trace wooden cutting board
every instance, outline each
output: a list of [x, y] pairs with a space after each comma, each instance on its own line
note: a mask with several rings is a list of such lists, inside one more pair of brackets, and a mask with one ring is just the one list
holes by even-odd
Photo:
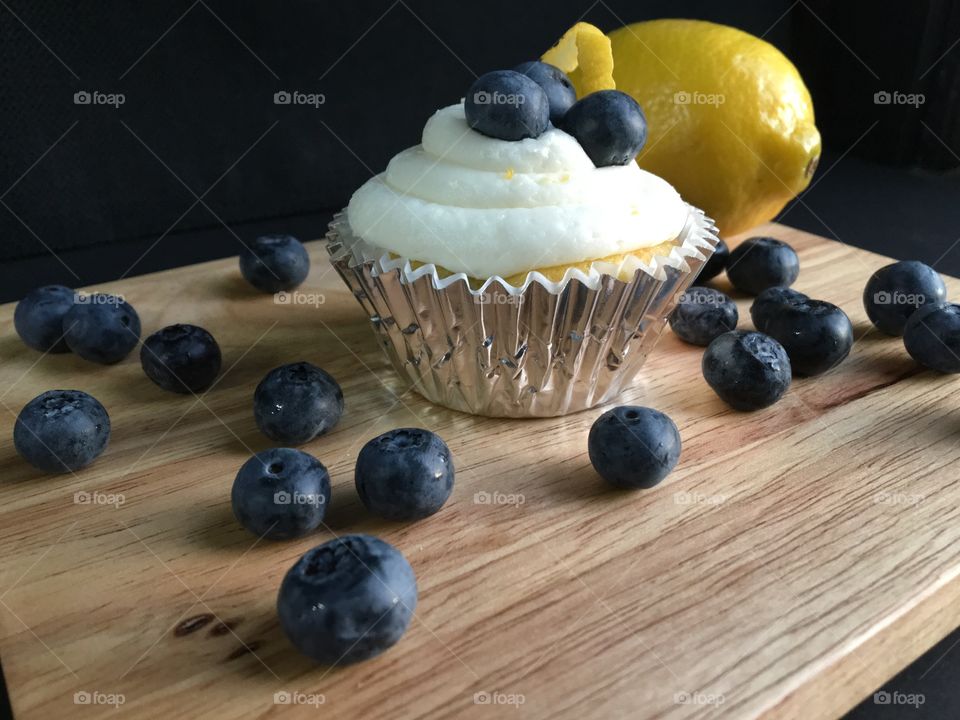
[[[513, 421], [477, 418], [434, 407], [402, 386], [383, 358], [362, 311], [331, 270], [320, 242], [310, 244], [314, 266], [296, 304], [279, 305], [245, 286], [233, 258], [103, 285], [99, 289], [122, 293], [140, 311], [145, 335], [174, 322], [192, 322], [210, 329], [222, 345], [225, 371], [218, 385], [201, 399], [164, 394], [144, 377], [135, 354], [114, 368], [91, 365], [71, 355], [39, 355], [19, 343], [12, 326], [13, 304], [0, 312], [0, 646], [3, 668], [16, 718], [91, 717], [500, 717], [520, 708], [523, 718], [837, 717], [960, 623], [960, 416], [956, 413], [958, 380], [918, 369], [898, 341], [870, 329], [859, 299], [865, 280], [887, 259], [781, 226], [761, 229], [793, 244], [802, 260], [798, 289], [842, 306], [853, 320], [857, 341], [848, 361], [824, 377], [797, 381], [778, 405], [749, 415], [731, 411], [708, 389], [699, 371], [701, 351], [666, 333], [624, 403], [653, 405], [675, 418], [685, 442], [679, 468], [655, 490], [632, 493], [612, 491], [593, 473], [587, 457], [587, 432], [599, 410], [556, 419]], [[346, 532], [376, 533], [403, 550], [416, 571], [421, 595], [415, 618], [401, 643], [376, 660], [343, 669], [317, 668], [295, 652], [280, 631], [273, 604], [284, 571], [308, 548]], [[269, 447], [252, 419], [252, 392], [265, 371], [300, 358], [322, 365], [342, 383], [347, 409], [337, 429], [305, 447], [330, 468], [334, 488], [327, 529], [299, 542], [257, 542], [233, 520], [228, 497], [235, 472], [251, 453]], [[354, 494], [352, 468], [362, 443], [391, 427], [423, 426], [440, 434], [452, 449], [458, 473], [453, 497], [439, 514], [415, 524], [392, 524], [369, 517]], [[50, 388], [78, 388], [99, 397], [112, 415], [113, 435], [106, 455], [74, 476], [42, 476], [16, 457], [11, 438], [15, 415], [30, 398]], [[738, 299], [742, 327], [749, 327], [748, 300]], [[960, 281], [946, 279], [955, 298]]]

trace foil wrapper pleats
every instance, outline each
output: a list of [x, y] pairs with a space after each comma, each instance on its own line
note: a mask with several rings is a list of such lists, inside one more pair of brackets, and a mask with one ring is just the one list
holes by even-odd
[[711, 220], [690, 206], [686, 225], [671, 252], [646, 263], [632, 258], [620, 267], [594, 262], [588, 274], [572, 268], [556, 283], [533, 271], [518, 288], [495, 276], [478, 286], [462, 273], [442, 277], [434, 265], [412, 266], [408, 259], [396, 257], [352, 234], [346, 213], [339, 213], [331, 223], [325, 240], [332, 264], [367, 313], [378, 339], [397, 372], [422, 396], [434, 403], [471, 414], [496, 417], [546, 417], [573, 413], [610, 401], [634, 380], [665, 326], [669, 314], [719, 242]]

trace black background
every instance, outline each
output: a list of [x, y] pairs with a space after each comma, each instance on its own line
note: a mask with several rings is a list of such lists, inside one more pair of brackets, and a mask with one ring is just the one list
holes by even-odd
[[[347, 203], [350, 193], [399, 150], [418, 142], [423, 123], [436, 108], [458, 100], [477, 74], [535, 58], [579, 18], [609, 30], [628, 22], [659, 17], [692, 17], [730, 24], [766, 38], [793, 59], [812, 91], [825, 153], [812, 187], [780, 215], [783, 222], [895, 257], [921, 259], [950, 274], [960, 272], [960, 3], [945, 1], [898, 3], [765, 0], [720, 3], [703, 0], [429, 2], [425, 0], [334, 2], [177, 1], [75, 3], [11, 0], [0, 6], [0, 50], [3, 54], [0, 160], [0, 301], [14, 300], [36, 285], [54, 282], [80, 286], [237, 253], [241, 243], [265, 232], [290, 232], [308, 240], [322, 235], [330, 214]], [[949, 638], [887, 686], [904, 692], [924, 692], [927, 702], [911, 717], [959, 717], [960, 701], [949, 685], [959, 662], [949, 651], [959, 636]], [[274, 104], [274, 92], [322, 93], [326, 101], [318, 107]], [[924, 94], [920, 107], [874, 104], [874, 93], [881, 91]], [[75, 92], [123, 93], [120, 107], [74, 104]], [[905, 710], [868, 701], [854, 712], [854, 717], [897, 717]]]
[[[236, 252], [240, 242], [263, 229], [292, 230], [308, 238], [322, 235], [328, 213], [345, 205], [351, 192], [397, 151], [418, 141], [424, 120], [437, 108], [461, 97], [476, 74], [536, 56], [580, 17], [608, 30], [631, 21], [667, 16], [686, 16], [725, 22], [766, 38], [794, 60], [813, 92], [826, 152], [813, 188], [783, 214], [785, 221], [852, 244], [935, 262], [944, 270], [960, 274], [960, 253], [943, 255], [960, 234], [960, 177], [948, 170], [960, 166], [960, 53], [952, 45], [960, 35], [960, 2], [885, 3], [882, 11], [864, 0], [744, 0], [740, 2], [583, 0], [472, 3], [414, 0], [339, 2], [200, 1], [84, 4], [15, 0], [0, 8], [0, 46], [4, 55], [0, 180], [0, 300], [13, 300], [38, 283], [87, 284]], [[877, 90], [925, 93], [921, 107], [873, 104]], [[327, 101], [318, 107], [273, 104], [275, 91], [322, 93]], [[124, 94], [120, 108], [73, 104], [76, 91]], [[52, 250], [62, 261], [49, 263]]]

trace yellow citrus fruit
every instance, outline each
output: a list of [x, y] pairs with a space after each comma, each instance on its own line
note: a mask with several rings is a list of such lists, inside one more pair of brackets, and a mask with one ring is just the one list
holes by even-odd
[[703, 209], [725, 234], [735, 234], [770, 220], [809, 183], [820, 157], [821, 143], [810, 96], [795, 66], [775, 47], [761, 39], [734, 28], [704, 21], [667, 19], [632, 24], [610, 32], [616, 87], [634, 97], [642, 106], [650, 126], [646, 145], [638, 157], [639, 165], [669, 181], [687, 201]]
[[614, 64], [610, 40], [601, 30], [587, 23], [580, 22], [570, 28], [555, 45], [542, 55], [542, 60], [564, 71], [573, 83], [578, 98], [596, 91], [615, 88], [613, 76]]

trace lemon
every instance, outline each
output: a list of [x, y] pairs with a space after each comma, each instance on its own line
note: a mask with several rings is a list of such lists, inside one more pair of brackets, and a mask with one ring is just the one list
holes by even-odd
[[552, 48], [542, 55], [542, 61], [554, 65], [567, 74], [574, 86], [578, 98], [596, 91], [615, 88], [613, 76], [614, 64], [610, 39], [600, 30], [591, 24], [580, 22], [571, 27]]
[[794, 65], [775, 47], [761, 39], [732, 27], [696, 20], [666, 19], [632, 24], [610, 32], [615, 86], [635, 98], [642, 105], [649, 124], [648, 142], [638, 157], [639, 166], [668, 180], [687, 201], [703, 209], [725, 234], [735, 234], [770, 220], [809, 183], [820, 157], [821, 143], [810, 95]]

